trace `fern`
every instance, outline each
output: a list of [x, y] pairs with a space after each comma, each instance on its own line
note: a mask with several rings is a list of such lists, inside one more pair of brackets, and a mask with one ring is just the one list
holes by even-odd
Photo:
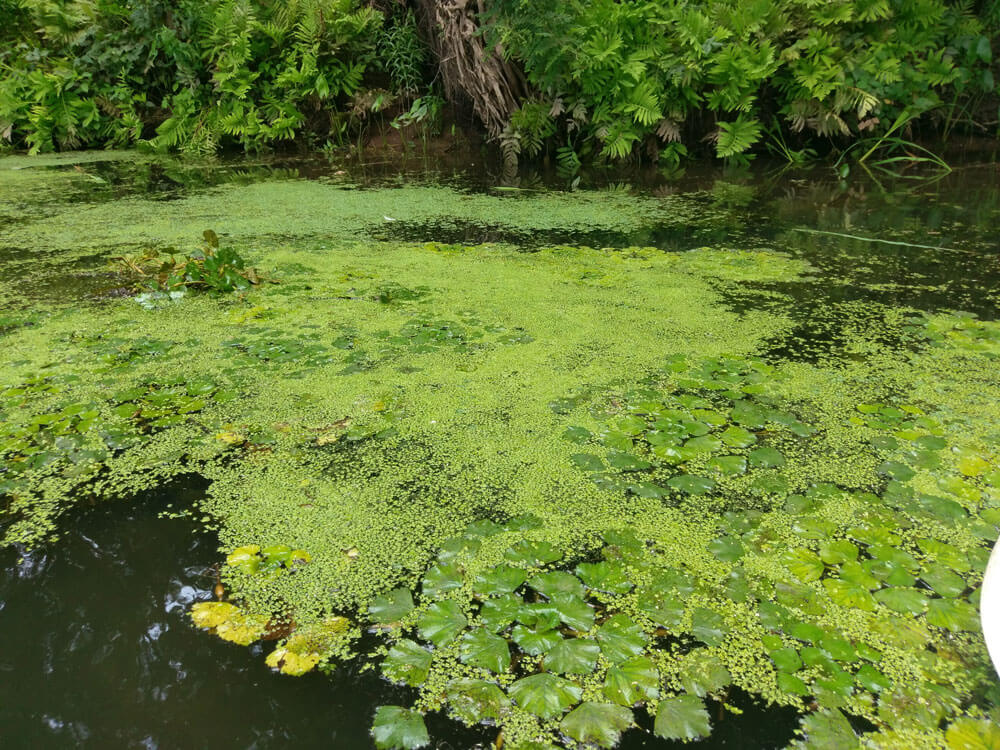
[[716, 144], [716, 153], [721, 158], [733, 157], [750, 149], [760, 138], [762, 127], [758, 120], [746, 118], [741, 114], [734, 122], [718, 122], [719, 132]]

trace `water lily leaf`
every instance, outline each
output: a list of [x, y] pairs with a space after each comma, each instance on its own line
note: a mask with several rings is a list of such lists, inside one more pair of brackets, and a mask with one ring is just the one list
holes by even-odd
[[566, 715], [560, 724], [560, 731], [578, 742], [603, 748], [612, 748], [617, 745], [622, 732], [633, 725], [633, 714], [629, 709], [622, 706], [603, 703], [585, 702]]
[[722, 443], [720, 439], [711, 435], [703, 435], [687, 440], [683, 445], [681, 451], [689, 460], [700, 455], [713, 453], [717, 451], [722, 447]]
[[675, 476], [668, 480], [666, 484], [673, 489], [694, 495], [701, 495], [710, 492], [715, 486], [715, 482], [709, 478], [696, 475], [683, 474]]
[[856, 560], [859, 552], [857, 546], [846, 540], [832, 540], [822, 543], [819, 550], [819, 555], [823, 562], [830, 565], [834, 565]]
[[402, 639], [393, 645], [382, 664], [382, 672], [385, 677], [394, 682], [401, 683], [414, 687], [419, 687], [426, 680], [433, 656], [427, 649], [409, 639]]
[[439, 549], [437, 557], [440, 562], [449, 563], [462, 556], [470, 556], [480, 549], [481, 545], [481, 541], [474, 536], [468, 536], [454, 537], [447, 540], [443, 543]]
[[777, 468], [783, 466], [786, 462], [785, 458], [782, 453], [770, 446], [764, 446], [751, 451], [748, 457], [750, 466], [760, 468]]
[[619, 430], [603, 430], [600, 435], [601, 442], [609, 449], [627, 452], [633, 450], [634, 444], [631, 436]]
[[960, 473], [968, 477], [977, 477], [987, 472], [991, 467], [990, 463], [985, 460], [980, 456], [966, 451], [959, 459], [956, 465]]
[[484, 680], [470, 679], [458, 679], [449, 683], [447, 690], [450, 712], [466, 724], [474, 724], [489, 720], [499, 720], [510, 709], [510, 701], [501, 689], [495, 684]]
[[897, 461], [887, 461], [880, 465], [878, 469], [879, 473], [890, 477], [895, 480], [902, 482], [906, 482], [915, 476], [915, 472], [909, 466]]
[[868, 589], [855, 583], [839, 579], [824, 579], [823, 584], [832, 601], [843, 607], [868, 611], [875, 611], [876, 603]]
[[943, 565], [935, 563], [928, 566], [920, 572], [920, 578], [926, 583], [937, 593], [944, 597], [951, 598], [959, 596], [967, 587], [966, 581]]
[[747, 467], [747, 462], [745, 457], [736, 455], [728, 455], [724, 456], [718, 456], [709, 460], [707, 466], [711, 469], [727, 476], [739, 476], [745, 474]]
[[[970, 567], [968, 557], [961, 551], [952, 545], [933, 539], [926, 538], [918, 540], [919, 547], [927, 556], [960, 573], [968, 571]], [[991, 535], [995, 538], [995, 534]]]
[[259, 545], [248, 545], [236, 548], [226, 558], [227, 565], [234, 567], [243, 572], [249, 574], [256, 573], [261, 559], [259, 555], [260, 549]]
[[845, 716], [838, 709], [824, 709], [806, 715], [801, 721], [801, 731], [806, 741], [803, 747], [818, 750], [840, 750], [857, 747], [858, 739]]
[[511, 593], [524, 583], [527, 578], [527, 574], [523, 569], [505, 564], [501, 564], [484, 573], [479, 574], [476, 578], [473, 587], [476, 594], [486, 597], [496, 596]]
[[718, 658], [714, 656], [705, 656], [703, 651], [694, 651], [685, 661], [681, 679], [682, 686], [687, 693], [700, 697], [704, 697], [721, 689], [732, 682], [732, 676]]
[[580, 454], [573, 454], [570, 458], [571, 462], [578, 468], [585, 471], [603, 471], [605, 467], [601, 458], [595, 455], [579, 453]]
[[573, 638], [560, 641], [549, 650], [543, 662], [544, 668], [550, 671], [571, 674], [590, 674], [595, 667], [600, 651], [598, 644], [593, 641], [579, 638]]
[[588, 588], [615, 594], [625, 594], [634, 586], [628, 579], [628, 574], [623, 565], [616, 561], [601, 561], [596, 563], [580, 563], [574, 571]]
[[510, 562], [530, 567], [537, 567], [557, 561], [562, 557], [562, 553], [558, 551], [552, 543], [544, 541], [522, 540], [505, 552], [505, 558]]
[[563, 640], [562, 636], [556, 630], [538, 630], [519, 624], [512, 629], [511, 636], [515, 643], [524, 651], [530, 655], [537, 656], [547, 652]]
[[848, 641], [829, 634], [824, 634], [817, 644], [830, 655], [835, 660], [839, 662], [850, 662], [857, 661], [857, 654], [852, 644]]
[[890, 690], [892, 686], [892, 682], [870, 664], [864, 664], [857, 672], [855, 676], [856, 682], [870, 692], [877, 693]]
[[378, 750], [415, 750], [429, 745], [430, 741], [424, 720], [419, 712], [397, 706], [380, 706], [376, 711], [374, 723], [371, 732]]
[[866, 560], [864, 564], [854, 561], [848, 561], [842, 564], [839, 569], [839, 576], [843, 581], [851, 583], [871, 591], [880, 587], [880, 581], [869, 572], [872, 566], [873, 561]]
[[789, 635], [801, 641], [817, 643], [824, 635], [824, 631], [811, 623], [799, 622], [792, 625], [789, 629]]
[[593, 626], [595, 615], [594, 609], [579, 597], [571, 594], [553, 594], [552, 603], [562, 622], [577, 631], [586, 632]]
[[560, 615], [554, 604], [550, 601], [542, 601], [522, 605], [517, 616], [519, 622], [539, 630], [546, 630], [556, 628], [560, 622]]
[[929, 624], [954, 632], [968, 631], [975, 632], [979, 629], [979, 622], [975, 608], [967, 602], [950, 599], [934, 599], [929, 602], [926, 620]]
[[638, 656], [607, 669], [603, 690], [605, 695], [614, 702], [624, 706], [632, 706], [642, 701], [657, 698], [659, 694], [659, 675], [652, 661], [646, 656]]
[[822, 576], [825, 569], [822, 560], [811, 550], [800, 548], [787, 551], [781, 557], [782, 562], [800, 581], [807, 582], [817, 580]]
[[582, 444], [588, 442], [593, 436], [590, 430], [580, 426], [573, 426], [566, 428], [562, 437], [575, 443]]
[[627, 452], [611, 452], [608, 457], [608, 463], [611, 467], [624, 471], [640, 471], [651, 468], [651, 464], [647, 461]]
[[609, 618], [598, 628], [596, 636], [603, 654], [611, 663], [622, 663], [642, 653], [647, 639], [641, 628], [626, 615], [622, 613], [616, 613]]
[[558, 716], [577, 703], [582, 695], [582, 689], [570, 681], [545, 672], [518, 679], [509, 687], [509, 695], [521, 708], [544, 719], [552, 719]]
[[313, 652], [301, 653], [280, 647], [273, 650], [265, 659], [267, 666], [292, 676], [300, 676], [312, 670], [319, 662], [321, 658], [320, 654]]
[[874, 595], [877, 600], [888, 608], [900, 613], [916, 615], [923, 613], [927, 609], [928, 599], [918, 590], [913, 588], [893, 587], [876, 591]]
[[726, 536], [712, 540], [708, 545], [709, 550], [719, 561], [730, 563], [734, 563], [740, 559], [744, 554], [744, 548], [738, 537], [732, 536]]
[[479, 616], [482, 624], [490, 630], [495, 632], [505, 627], [517, 619], [523, 603], [521, 599], [511, 594], [507, 594], [494, 598], [488, 599], [481, 608]]
[[688, 741], [706, 737], [712, 732], [708, 714], [701, 699], [686, 694], [672, 698], [665, 698], [659, 702], [653, 730], [657, 736], [667, 739]]
[[404, 588], [398, 588], [383, 596], [376, 597], [369, 607], [369, 616], [377, 623], [386, 625], [398, 622], [411, 612], [414, 607], [411, 591]]
[[217, 627], [239, 615], [239, 609], [233, 604], [226, 602], [200, 602], [192, 605], [191, 618], [197, 627], [208, 629]]
[[948, 750], [994, 750], [1000, 747], [1000, 726], [995, 722], [988, 719], [975, 719], [967, 717], [962, 717], [954, 721], [947, 729], [945, 739]]
[[422, 581], [422, 590], [424, 595], [432, 599], [440, 598], [443, 594], [460, 588], [463, 584], [463, 576], [461, 570], [455, 562], [449, 563], [440, 563], [431, 567], [426, 573]]
[[790, 647], [783, 647], [770, 652], [769, 654], [777, 669], [782, 672], [792, 673], [798, 671], [802, 666], [802, 661], [797, 650]]
[[478, 628], [463, 635], [461, 641], [461, 659], [463, 663], [487, 669], [497, 673], [505, 671], [510, 666], [510, 656], [508, 644], [505, 639], [491, 633], [484, 628]]
[[673, 444], [656, 444], [651, 450], [652, 454], [663, 461], [669, 464], [677, 464], [684, 460], [679, 448]]
[[528, 583], [531, 588], [549, 598], [556, 594], [571, 594], [582, 598], [586, 590], [580, 580], [571, 574], [563, 571], [551, 571], [534, 576]]
[[437, 646], [441, 646], [455, 639], [468, 623], [460, 605], [453, 599], [433, 603], [420, 618], [418, 622], [418, 630], [420, 637], [431, 642]]
[[745, 448], [755, 443], [757, 439], [755, 434], [739, 426], [733, 425], [726, 428], [720, 435], [722, 442], [726, 445], [732, 448]]
[[630, 415], [620, 420], [617, 424], [617, 429], [628, 435], [634, 436], [645, 430], [647, 426], [645, 419], [634, 415]]
[[704, 608], [698, 608], [693, 611], [691, 631], [695, 637], [709, 646], [718, 646], [723, 643], [728, 632], [728, 628], [725, 624], [722, 616], [715, 612]]
[[672, 629], [679, 627], [684, 615], [685, 606], [676, 596], [651, 591], [643, 593], [638, 599], [637, 604], [640, 611], [647, 616], [655, 623], [665, 628]]

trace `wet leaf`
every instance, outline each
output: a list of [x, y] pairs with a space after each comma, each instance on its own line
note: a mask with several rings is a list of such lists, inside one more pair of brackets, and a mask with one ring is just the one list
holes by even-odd
[[582, 444], [588, 442], [593, 436], [590, 430], [580, 426], [573, 426], [566, 428], [562, 436], [568, 440], [575, 443]]
[[620, 562], [606, 561], [601, 561], [596, 563], [582, 563], [577, 566], [575, 572], [588, 588], [615, 594], [625, 594], [634, 586], [628, 579], [628, 573]]
[[604, 683], [604, 694], [611, 700], [621, 705], [632, 706], [642, 701], [659, 697], [659, 676], [653, 663], [648, 657], [638, 656], [608, 669]]
[[859, 609], [866, 611], [873, 611], [877, 608], [875, 601], [868, 589], [855, 583], [839, 579], [824, 579], [823, 584], [832, 600], [837, 604], [846, 608]]
[[958, 575], [947, 568], [943, 565], [934, 563], [928, 566], [920, 572], [920, 578], [925, 582], [937, 593], [944, 597], [951, 598], [958, 597], [967, 587], [966, 582]]
[[929, 601], [918, 589], [899, 587], [893, 587], [876, 591], [874, 595], [877, 600], [888, 608], [900, 613], [916, 615], [921, 614], [926, 610]]
[[1000, 747], [1000, 725], [989, 719], [975, 719], [967, 717], [957, 718], [948, 728], [945, 737], [946, 744], [948, 750], [995, 750]]
[[723, 643], [728, 632], [728, 628], [725, 624], [722, 616], [715, 612], [704, 608], [697, 608], [693, 612], [691, 632], [700, 640], [710, 646], [718, 646]]
[[572, 574], [562, 571], [551, 571], [534, 576], [527, 584], [536, 591], [550, 598], [557, 594], [568, 594], [577, 596], [582, 598], [585, 592], [583, 584]]
[[510, 666], [510, 657], [509, 648], [506, 640], [489, 632], [483, 628], [478, 628], [463, 635], [461, 641], [461, 662], [499, 673], [504, 671]]
[[830, 565], [834, 565], [856, 560], [859, 552], [857, 546], [846, 540], [831, 540], [820, 545], [819, 555], [823, 562]]
[[412, 687], [418, 687], [426, 680], [433, 656], [427, 649], [409, 639], [402, 639], [392, 646], [382, 664], [382, 673], [391, 681], [408, 685]]
[[609, 618], [598, 628], [596, 636], [603, 654], [611, 663], [622, 663], [642, 653], [647, 639], [641, 628], [626, 615], [622, 613], [616, 613]]
[[504, 693], [496, 684], [482, 680], [470, 679], [457, 679], [448, 684], [447, 692], [451, 713], [467, 724], [474, 724], [489, 720], [498, 720], [510, 709], [510, 701]]
[[748, 430], [734, 425], [726, 428], [721, 434], [720, 438], [725, 445], [735, 448], [746, 448], [756, 442], [756, 435]]
[[458, 602], [450, 599], [432, 604], [418, 620], [418, 630], [420, 637], [433, 643], [437, 646], [441, 646], [455, 639], [458, 635], [467, 625], [467, 620]]
[[734, 563], [738, 561], [744, 554], [744, 548], [738, 537], [732, 536], [727, 536], [715, 539], [708, 544], [709, 551], [718, 559], [723, 562]]
[[579, 638], [569, 638], [561, 641], [553, 646], [548, 652], [543, 662], [544, 669], [554, 672], [585, 675], [592, 672], [596, 664], [600, 650], [597, 643], [593, 641]]
[[464, 580], [462, 572], [455, 562], [440, 563], [430, 568], [425, 575], [422, 581], [422, 590], [424, 595], [432, 599], [440, 598], [444, 594], [462, 587]]
[[511, 636], [515, 643], [524, 651], [530, 655], [537, 656], [547, 652], [563, 640], [562, 636], [556, 630], [538, 630], [519, 624], [512, 629]]
[[593, 608], [577, 596], [570, 594], [553, 594], [552, 603], [562, 622], [577, 631], [586, 632], [593, 626], [595, 615]]
[[769, 446], [765, 446], [751, 451], [749, 455], [749, 462], [752, 467], [765, 468], [777, 468], [782, 466], [786, 463], [785, 458], [779, 451], [774, 448]]
[[818, 750], [842, 750], [856, 747], [858, 743], [857, 737], [843, 713], [836, 709], [826, 709], [807, 714], [801, 721], [801, 729], [806, 741], [802, 747]]
[[685, 606], [676, 596], [660, 593], [653, 591], [649, 591], [642, 594], [638, 599], [637, 604], [640, 611], [647, 616], [655, 623], [669, 629], [673, 629], [679, 627], [685, 611]]
[[712, 732], [708, 714], [701, 699], [692, 696], [683, 695], [661, 700], [658, 707], [654, 725], [654, 731], [657, 736], [667, 739], [688, 741], [706, 737]]
[[633, 716], [630, 710], [622, 706], [602, 703], [585, 702], [566, 715], [560, 724], [561, 731], [578, 742], [603, 748], [611, 748], [616, 746], [623, 731], [633, 725]]
[[418, 712], [397, 706], [380, 706], [376, 711], [372, 732], [376, 747], [380, 750], [415, 750], [429, 745], [430, 741], [423, 717]]
[[864, 664], [858, 670], [855, 676], [857, 683], [872, 693], [878, 693], [891, 689], [892, 682], [870, 664]]
[[802, 666], [802, 662], [796, 649], [789, 647], [783, 647], [770, 652], [770, 656], [776, 667], [780, 671], [790, 673], [798, 671]]
[[414, 604], [411, 593], [408, 589], [398, 588], [383, 596], [376, 597], [369, 607], [369, 616], [377, 623], [387, 625], [397, 623], [412, 611]]
[[481, 608], [479, 617], [484, 626], [495, 632], [505, 627], [517, 619], [523, 604], [520, 598], [510, 594], [506, 594], [495, 598], [488, 599]]
[[488, 597], [511, 593], [526, 581], [527, 574], [523, 569], [504, 564], [501, 564], [475, 577], [474, 590], [478, 595]]
[[711, 469], [727, 476], [736, 476], [743, 475], [747, 469], [747, 462], [744, 456], [730, 455], [718, 456], [709, 460], [707, 466]]
[[582, 689], [570, 681], [544, 672], [516, 680], [509, 688], [509, 695], [521, 708], [544, 719], [552, 719], [558, 716], [577, 703], [582, 695]]
[[785, 552], [781, 559], [783, 563], [800, 581], [807, 582], [817, 580], [822, 576], [825, 569], [822, 560], [810, 550], [800, 548]]
[[510, 562], [530, 567], [537, 567], [557, 561], [562, 557], [562, 553], [557, 550], [553, 544], [544, 541], [522, 540], [505, 552], [505, 558]]
[[964, 631], [975, 632], [979, 631], [979, 621], [975, 608], [967, 602], [950, 599], [934, 599], [929, 602], [926, 620], [929, 624], [954, 632], [960, 632]]
[[695, 475], [682, 474], [669, 479], [666, 484], [673, 489], [694, 495], [701, 495], [710, 492], [715, 486], [715, 482], [708, 478]]

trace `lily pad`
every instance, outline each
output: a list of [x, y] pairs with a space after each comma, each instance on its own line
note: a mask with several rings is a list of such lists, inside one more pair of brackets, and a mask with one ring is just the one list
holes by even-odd
[[560, 731], [582, 744], [605, 748], [611, 748], [616, 746], [623, 731], [633, 725], [633, 714], [629, 709], [619, 705], [603, 703], [585, 702], [566, 715], [560, 724]]
[[727, 455], [714, 457], [708, 461], [707, 466], [712, 470], [728, 476], [739, 476], [745, 474], [747, 467], [747, 462], [745, 457], [736, 455]]
[[926, 619], [929, 624], [954, 632], [975, 632], [979, 630], [979, 620], [975, 608], [967, 602], [950, 599], [934, 599], [929, 602]]
[[382, 664], [382, 672], [391, 681], [408, 685], [414, 687], [421, 685], [426, 680], [433, 656], [427, 649], [409, 639], [403, 639], [394, 644]]
[[380, 706], [376, 711], [372, 732], [376, 747], [380, 750], [416, 750], [431, 744], [423, 718], [419, 712], [396, 706]]
[[511, 636], [515, 643], [524, 651], [530, 655], [537, 656], [547, 652], [563, 640], [562, 636], [555, 630], [545, 629], [541, 630], [530, 628], [524, 625], [516, 625], [511, 632]]
[[457, 679], [448, 684], [447, 693], [451, 713], [467, 724], [474, 724], [489, 720], [498, 720], [510, 709], [510, 701], [501, 689], [495, 684], [484, 680], [470, 679]]
[[819, 555], [823, 562], [830, 565], [840, 564], [850, 561], [856, 560], [859, 552], [858, 548], [853, 544], [846, 540], [832, 540], [822, 543], [819, 550]]
[[579, 579], [569, 573], [562, 571], [551, 571], [534, 576], [528, 583], [531, 588], [547, 597], [551, 598], [557, 594], [568, 594], [577, 596], [582, 598], [585, 592], [584, 586]]
[[807, 549], [800, 548], [787, 551], [780, 557], [783, 563], [800, 581], [808, 582], [820, 579], [825, 569], [823, 562], [815, 553]]
[[721, 615], [711, 610], [703, 608], [698, 608], [693, 611], [691, 632], [700, 640], [709, 646], [719, 646], [724, 642], [728, 629]]
[[712, 732], [709, 717], [702, 700], [692, 696], [682, 695], [672, 698], [665, 698], [659, 702], [654, 725], [654, 732], [658, 736], [666, 739], [688, 741], [706, 737]]
[[958, 575], [941, 564], [931, 564], [920, 572], [920, 578], [924, 581], [937, 593], [944, 597], [951, 598], [958, 597], [967, 587], [966, 582]]
[[414, 604], [411, 592], [404, 588], [398, 588], [383, 596], [376, 597], [369, 607], [369, 614], [374, 622], [385, 625], [397, 623], [413, 610]]
[[722, 442], [726, 445], [732, 448], [745, 448], [755, 443], [757, 439], [755, 434], [739, 426], [733, 425], [724, 430], [720, 435]]
[[549, 650], [543, 662], [544, 669], [554, 672], [585, 675], [592, 672], [596, 664], [600, 651], [598, 644], [591, 640], [576, 638], [571, 638], [560, 641]]
[[505, 558], [510, 562], [530, 567], [537, 567], [557, 561], [563, 556], [551, 542], [530, 540], [522, 540], [505, 552]]
[[734, 563], [738, 561], [744, 554], [744, 548], [738, 537], [732, 536], [726, 536], [712, 540], [708, 545], [709, 551], [718, 559], [723, 562]]
[[777, 468], [783, 466], [786, 462], [784, 455], [774, 448], [769, 446], [765, 446], [756, 449], [750, 452], [749, 457], [749, 462], [752, 467], [763, 468]]
[[523, 709], [543, 719], [552, 719], [560, 715], [577, 703], [582, 695], [582, 689], [570, 681], [548, 673], [544, 672], [519, 679], [510, 686], [509, 695]]
[[523, 604], [520, 598], [511, 594], [507, 594], [486, 600], [479, 613], [480, 620], [487, 629], [495, 632], [505, 627], [517, 619]]
[[843, 607], [873, 612], [876, 608], [876, 603], [868, 589], [855, 583], [839, 579], [824, 579], [823, 584], [832, 601]]
[[422, 590], [425, 596], [435, 600], [446, 593], [462, 587], [464, 580], [462, 572], [455, 562], [449, 563], [440, 563], [430, 568], [425, 575], [422, 581]]
[[874, 595], [877, 600], [888, 608], [900, 613], [914, 615], [922, 614], [927, 609], [928, 599], [918, 589], [901, 587], [892, 587], [876, 591]]
[[625, 594], [634, 586], [628, 579], [628, 574], [624, 567], [621, 563], [610, 561], [602, 561], [595, 563], [582, 563], [577, 566], [575, 572], [588, 588], [615, 594]]
[[655, 666], [649, 658], [644, 656], [638, 656], [607, 669], [603, 690], [607, 698], [623, 706], [632, 706], [642, 701], [657, 698], [659, 694], [659, 676]]
[[473, 588], [476, 594], [487, 597], [496, 596], [511, 593], [524, 583], [527, 578], [527, 574], [523, 569], [505, 564], [501, 564], [476, 577]]
[[595, 617], [594, 609], [579, 597], [572, 594], [553, 594], [552, 603], [562, 622], [575, 630], [583, 632], [588, 631], [593, 625]]
[[468, 623], [467, 619], [460, 605], [455, 600], [446, 600], [432, 604], [420, 618], [418, 622], [418, 630], [420, 637], [431, 642], [438, 647], [444, 645], [455, 639]]
[[463, 663], [484, 668], [496, 673], [504, 672], [509, 666], [511, 661], [508, 644], [505, 639], [491, 633], [482, 627], [464, 634], [461, 641], [461, 659]]
[[712, 491], [715, 486], [715, 482], [709, 478], [697, 475], [681, 474], [669, 479], [666, 484], [673, 489], [694, 495], [701, 495]]
[[596, 636], [600, 646], [600, 650], [611, 663], [623, 663], [642, 653], [647, 639], [641, 628], [626, 615], [621, 613], [616, 613], [606, 620], [597, 630]]

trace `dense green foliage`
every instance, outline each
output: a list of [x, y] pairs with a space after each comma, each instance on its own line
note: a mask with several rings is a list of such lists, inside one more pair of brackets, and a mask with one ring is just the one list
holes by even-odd
[[[478, 20], [460, 26], [471, 41], [481, 33], [525, 73], [527, 93], [510, 115], [500, 143], [510, 159], [552, 149], [564, 167], [575, 169], [581, 159], [641, 156], [677, 161], [701, 142], [712, 142], [719, 157], [736, 157], [764, 143], [792, 158], [807, 136], [829, 137], [840, 144], [883, 135], [921, 117], [943, 134], [963, 126], [979, 133], [995, 131], [994, 36], [1000, 21], [995, 3], [964, 0], [634, 0], [491, 0]], [[0, 142], [39, 151], [148, 142], [155, 148], [211, 153], [230, 145], [254, 150], [301, 138], [310, 144], [337, 143], [354, 136], [371, 113], [410, 110], [398, 124], [434, 119], [440, 107], [438, 95], [416, 99], [431, 83], [429, 29], [427, 2], [386, 4], [386, 12], [363, 0], [0, 0]]]
[[944, 0], [745, 0], [731, 1], [643, 0], [621, 4], [613, 0], [496, 0], [492, 3], [494, 28], [508, 55], [520, 60], [539, 95], [513, 115], [506, 148], [536, 154], [549, 136], [559, 133], [568, 147], [559, 151], [560, 160], [571, 165], [579, 148], [598, 148], [604, 157], [624, 157], [643, 141], [654, 155], [664, 149], [672, 157], [686, 152], [681, 139], [688, 122], [690, 135], [713, 140], [719, 157], [735, 156], [762, 140], [769, 127], [848, 139], [886, 131], [900, 115], [905, 119], [936, 109], [949, 121], [995, 87], [986, 7], [979, 18], [969, 3]]

